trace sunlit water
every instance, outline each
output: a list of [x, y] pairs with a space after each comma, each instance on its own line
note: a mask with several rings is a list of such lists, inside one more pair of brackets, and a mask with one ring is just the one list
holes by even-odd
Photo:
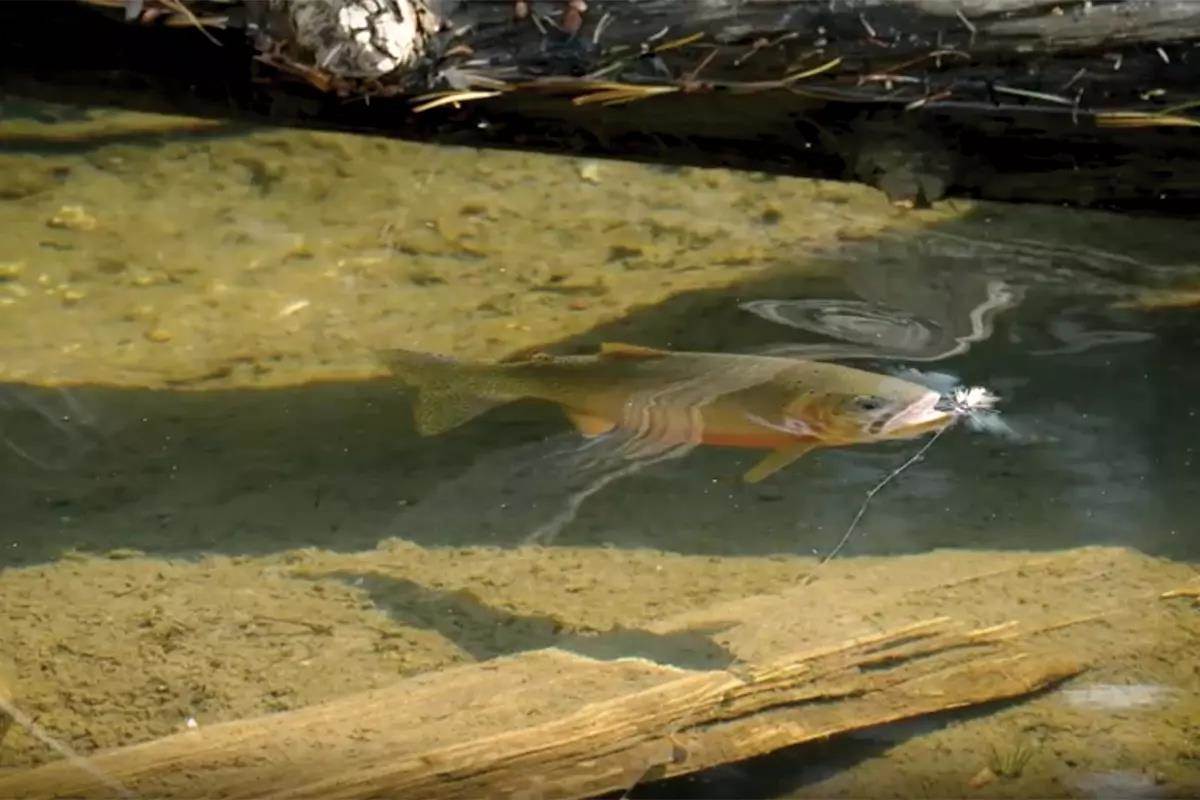
[[[5, 501], [31, 527], [8, 542], [10, 561], [42, 560], [68, 546], [102, 547], [112, 541], [162, 554], [259, 551], [314, 544], [339, 548], [371, 545], [383, 532], [427, 544], [518, 544], [568, 508], [593, 479], [603, 481], [553, 537], [558, 544], [638, 546], [717, 555], [820, 552], [836, 541], [866, 490], [916, 449], [910, 442], [817, 452], [755, 487], [737, 480], [760, 452], [704, 447], [614, 476], [587, 471], [593, 446], [575, 434], [554, 406], [530, 403], [494, 412], [438, 439], [412, 433], [402, 388], [381, 382], [244, 395], [5, 387], [4, 420], [12, 497]], [[702, 319], [680, 321], [682, 333], [668, 345], [687, 350], [687, 326], [727, 328], [729, 351], [854, 356], [843, 363], [903, 374], [907, 367], [938, 381], [986, 386], [1002, 397], [999, 409], [1013, 437], [958, 426], [876, 500], [866, 525], [848, 553], [921, 552], [935, 547], [1060, 548], [1088, 544], [1118, 544], [1179, 558], [1195, 558], [1199, 545], [1188, 527], [1199, 502], [1194, 494], [1200, 379], [1189, 365], [1198, 343], [1191, 310], [1146, 312], [1112, 308], [1130, 279], [1111, 279], [1085, 257], [1063, 258], [1053, 280], [1007, 262], [1004, 251], [983, 261], [968, 243], [914, 235], [916, 241], [853, 245], [842, 254], [847, 278], [839, 285], [824, 279], [805, 296], [802, 282], [774, 307], [851, 300], [906, 314], [931, 330], [970, 329], [970, 312], [986, 300], [988, 284], [999, 280], [1021, 300], [996, 315], [988, 338], [944, 359], [904, 361], [904, 341], [857, 348], [747, 312], [748, 291], [706, 307]], [[272, 520], [251, 516], [257, 501], [270, 496], [308, 498], [313, 518], [271, 533]], [[238, 528], [214, 531], [203, 519], [214, 507], [245, 504], [249, 541]], [[154, 531], [112, 531], [132, 515], [156, 519]]]
[[[1197, 308], [1131, 305], [1146, 290], [1196, 291], [1200, 284], [1190, 233], [1164, 242], [1162, 223], [1131, 220], [1022, 235], [1019, 221], [993, 226], [986, 207], [924, 223], [895, 216], [866, 191], [812, 208], [844, 222], [857, 214], [890, 220], [871, 232], [789, 244], [786, 233], [769, 233], [769, 273], [738, 259], [736, 281], [661, 268], [656, 301], [645, 305], [642, 288], [606, 278], [610, 309], [587, 326], [501, 309], [477, 286], [470, 307], [419, 300], [428, 316], [459, 315], [463, 331], [511, 318], [510, 327], [486, 327], [493, 356], [535, 346], [554, 352], [587, 352], [606, 339], [668, 348], [832, 358], [879, 371], [921, 370], [929, 380], [984, 386], [996, 393], [1011, 436], [957, 425], [876, 495], [839, 559], [924, 553], [937, 549], [1051, 552], [1089, 545], [1114, 545], [1188, 564], [1200, 560], [1197, 483], [1200, 422]], [[632, 461], [599, 456], [549, 404], [521, 403], [498, 409], [438, 438], [414, 434], [407, 395], [382, 374], [353, 379], [297, 371], [296, 380], [255, 387], [256, 374], [218, 371], [215, 386], [137, 385], [136, 358], [126, 355], [107, 381], [70, 375], [103, 375], [104, 350], [82, 365], [67, 342], [41, 351], [38, 376], [25, 364], [0, 387], [1, 566], [71, 565], [82, 551], [138, 559], [199, 558], [209, 553], [266, 558], [303, 546], [353, 555], [393, 536], [422, 548], [523, 547], [534, 541], [549, 548], [773, 559], [827, 554], [841, 538], [868, 490], [912, 455], [919, 441], [818, 451], [755, 486], [738, 477], [761, 456], [755, 451], [701, 447]], [[663, 790], [695, 796], [768, 795], [801, 791], [861, 762], [887, 757], [888, 743], [920, 738], [925, 721], [860, 736], [843, 748], [779, 754], [758, 767], [729, 767]], [[398, 283], [368, 277], [358, 287], [366, 335], [343, 350], [359, 370], [371, 347], [420, 345], [387, 339], [388, 326], [417, 313], [412, 271], [433, 286], [455, 285], [456, 258], [400, 247], [383, 254]], [[54, 335], [55, 324], [35, 324], [27, 303], [54, 287], [35, 273], [53, 269], [54, 249], [38, 243], [44, 215], [38, 207], [28, 225], [0, 230], [1, 261], [24, 264], [0, 285], [12, 302], [0, 309], [9, 363]], [[289, 243], [262, 252], [282, 264], [269, 280], [283, 320], [323, 301], [307, 283], [349, 238], [288, 260]], [[381, 609], [406, 626], [457, 636], [437, 615], [445, 600], [435, 567], [426, 586], [417, 579], [375, 595]], [[1070, 791], [1092, 796], [1154, 794], [1156, 764], [1130, 764], [1103, 774], [1082, 770]], [[521, 157], [524, 176], [503, 191], [529, 194], [524, 230], [553, 230], [561, 210], [537, 188], [538, 169], [559, 170], [562, 162]], [[553, 599], [541, 613], [471, 606], [477, 625], [533, 625], [525, 649], [561, 642]], [[663, 638], [590, 645], [598, 657], [639, 654], [685, 664], [723, 657], [690, 638], [691, 662]], [[769, 198], [792, 184], [723, 176], [711, 196]], [[115, 741], [84, 731], [73, 717], [66, 734], [84, 749], [151, 737], [175, 723], [150, 724]], [[230, 357], [261, 365], [271, 347], [254, 341], [256, 326], [274, 325], [247, 311], [244, 338]], [[14, 219], [23, 207], [63, 205], [73, 190], [49, 187], [5, 200]], [[1178, 769], [1165, 779], [1174, 792], [1200, 788], [1194, 754], [1163, 754]], [[91, 291], [115, 309], [139, 306], [138, 282], [121, 281]], [[185, 225], [133, 249], [210, 247]], [[624, 182], [612, 181], [588, 197], [600, 214], [632, 201]], [[239, 279], [257, 266], [214, 261], [231, 297], [261, 288]], [[270, 212], [284, 240], [306, 224], [284, 195]], [[26, 678], [36, 687], [23, 696], [53, 717], [55, 681]], [[184, 298], [208, 285], [202, 262], [167, 289]], [[104, 158], [103, 146], [55, 157], [81, 174]], [[433, 193], [472, 186], [477, 174], [458, 175], [448, 157]], [[37, 173], [46, 155], [26, 143], [5, 157]], [[126, 170], [155, 165], [154, 142], [123, 154]], [[92, 301], [64, 297], [36, 311], [69, 316]], [[564, 256], [550, 284], [576, 285], [571, 256]], [[263, 211], [251, 205], [253, 233], [229, 241], [262, 241]], [[366, 158], [371, 147], [348, 140], [338, 158]], [[216, 719], [243, 716], [208, 700], [199, 706]], [[521, 647], [470, 647], [469, 658], [485, 658]], [[72, 628], [64, 625], [58, 659], [72, 659]], [[202, 146], [184, 142], [163, 150], [183, 159]], [[27, 671], [50, 650], [30, 659], [17, 644], [17, 662]], [[25, 744], [12, 763], [45, 760]], [[733, 595], [754, 593], [753, 564], [743, 582]], [[490, 268], [487, 250], [471, 255], [476, 270]], [[1071, 233], [1109, 228], [1105, 242]], [[510, 240], [503, 268], [520, 273]], [[587, 171], [571, 174], [569, 185], [591, 186]], [[561, 295], [564, 305], [592, 295], [581, 289]], [[546, 258], [543, 242], [533, 242], [527, 258]], [[472, 154], [471, 171], [499, 156]], [[536, 275], [524, 291], [541, 292], [546, 275]], [[320, 362], [337, 364], [339, 349], [333, 345]], [[322, 697], [309, 691], [279, 707]], [[199, 193], [190, 202], [201, 208], [215, 198]], [[131, 336], [114, 321], [112, 341]], [[647, 181], [672, 179], [639, 167]], [[150, 203], [121, 215], [152, 214]], [[699, 232], [694, 249], [715, 246]], [[763, 590], [782, 585], [764, 572]], [[381, 683], [377, 674], [347, 690]], [[356, 329], [352, 310], [339, 331]], [[636, 228], [636, 209], [621, 214]]]

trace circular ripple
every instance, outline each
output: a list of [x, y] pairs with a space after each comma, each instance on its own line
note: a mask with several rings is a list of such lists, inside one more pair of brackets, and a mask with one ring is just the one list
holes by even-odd
[[944, 340], [944, 332], [938, 324], [901, 311], [882, 307], [876, 304], [851, 300], [782, 300], [766, 299], [741, 303], [742, 308], [772, 322], [825, 335], [841, 340], [889, 350], [916, 353], [926, 352]]

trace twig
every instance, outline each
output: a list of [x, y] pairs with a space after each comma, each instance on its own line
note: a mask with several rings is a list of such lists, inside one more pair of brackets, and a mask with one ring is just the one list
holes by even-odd
[[1087, 67], [1080, 67], [1074, 74], [1062, 87], [1064, 91], [1069, 88], [1080, 79], [1087, 75]]
[[930, 103], [945, 99], [953, 95], [951, 90], [944, 90], [943, 91], [921, 98], [911, 102], [905, 106], [905, 111], [910, 111], [918, 109]]
[[859, 13], [859, 21], [870, 37], [874, 38], [877, 36], [877, 32], [863, 13]]
[[572, 98], [572, 104], [578, 106], [589, 104], [598, 103], [605, 105], [614, 105], [660, 95], [673, 93], [681, 91], [682, 87], [673, 85], [647, 85], [612, 83], [598, 83], [594, 91]]
[[1172, 115], [1184, 111], [1200, 107], [1200, 100], [1192, 100], [1162, 109], [1160, 113], [1166, 115]]
[[333, 635], [333, 626], [326, 623], [315, 623], [310, 621], [299, 619], [290, 619], [261, 614], [256, 614], [254, 618], [257, 621], [271, 622], [283, 624], [294, 625], [308, 628], [313, 634], [320, 635]]
[[187, 6], [180, 0], [160, 0], [161, 4], [187, 17], [190, 22], [207, 38], [219, 47], [223, 45], [216, 37], [209, 33]]
[[1194, 118], [1153, 112], [1123, 111], [1111, 111], [1107, 112], [1098, 112], [1093, 116], [1098, 126], [1131, 128], [1146, 127], [1200, 127], [1200, 120]]
[[685, 46], [704, 38], [704, 32], [697, 32], [690, 35], [673, 40], [657, 46], [650, 51], [655, 54]]
[[905, 61], [887, 68], [887, 72], [896, 73], [902, 72], [927, 60], [934, 59], [938, 62], [937, 65], [940, 69], [940, 59], [943, 57], [954, 56], [970, 61], [970, 55], [961, 51], [950, 48], [940, 48], [931, 52]]
[[661, 39], [666, 36], [670, 29], [669, 24], [655, 33], [651, 35], [644, 41], [643, 46], [644, 47], [650, 43]]
[[957, 17], [968, 31], [969, 31], [972, 42], [977, 32], [976, 27], [966, 16], [961, 9], [957, 9], [955, 13]]
[[1066, 106], [1075, 106], [1077, 102], [1069, 98], [1036, 91], [1007, 87], [997, 84], [993, 88], [998, 93], [1007, 94], [1041, 100]]
[[731, 90], [742, 92], [753, 92], [783, 88], [792, 90], [792, 84], [804, 79], [816, 76], [833, 69], [841, 64], [843, 58], [839, 56], [825, 63], [813, 68], [790, 74], [779, 80], [750, 82], [727, 83], [715, 84]]
[[697, 80], [700, 73], [715, 57], [719, 51], [715, 46], [701, 61], [694, 70], [687, 74], [683, 81], [686, 83], [693, 83]]
[[606, 10], [597, 24], [593, 32], [592, 41], [594, 45], [598, 45], [603, 32], [611, 22], [613, 18], [611, 11]]

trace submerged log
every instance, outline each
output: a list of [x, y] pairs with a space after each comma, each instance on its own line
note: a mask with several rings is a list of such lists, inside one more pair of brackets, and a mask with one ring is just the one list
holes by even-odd
[[0, 90], [12, 95], [380, 134], [450, 144], [503, 147], [866, 181], [882, 188], [897, 202], [919, 203], [949, 194], [1015, 200], [1180, 209], [1200, 199], [1195, 43], [1200, 37], [1200, 5], [1184, 0], [705, 0], [118, 0], [0, 4]]
[[[1194, 616], [1181, 612], [1195, 594], [1188, 564], [1168, 565], [1115, 548], [1082, 548], [1049, 554], [944, 552], [813, 566], [814, 581], [776, 593], [733, 599], [648, 623], [648, 633], [708, 632], [735, 660], [733, 667], [703, 670], [682, 669], [637, 658], [601, 661], [550, 648], [407, 678], [391, 686], [273, 715], [201, 726], [172, 736], [93, 754], [86, 764], [62, 760], [29, 770], [0, 772], [0, 797], [120, 796], [100, 780], [121, 784], [136, 796], [161, 798], [228, 797], [400, 798], [503, 797], [573, 798], [593, 796], [904, 718], [1027, 695], [1089, 667], [1109, 675], [1120, 665], [1177, 659], [1194, 637]], [[377, 552], [340, 556], [338, 570], [384, 569]], [[1112, 724], [1111, 708], [1073, 722], [1081, 728]], [[297, 571], [311, 579], [328, 573], [326, 565]], [[1179, 691], [1189, 691], [1186, 675], [1178, 673]], [[978, 766], [963, 763], [963, 782]]]
[[[942, 617], [789, 655], [774, 661], [736, 670], [686, 671], [635, 658], [606, 663], [551, 648], [411, 679], [386, 689], [361, 693], [292, 712], [221, 724], [99, 754], [90, 761], [94, 772], [142, 797], [277, 797], [346, 800], [372, 797], [421, 798], [496, 797], [583, 798], [625, 789], [644, 781], [687, 773], [878, 724], [1029, 693], [1077, 673], [1082, 668], [1072, 657], [1025, 653], [1007, 643], [1011, 626], [969, 631]], [[114, 791], [67, 761], [0, 779], [3, 797], [97, 796]]]

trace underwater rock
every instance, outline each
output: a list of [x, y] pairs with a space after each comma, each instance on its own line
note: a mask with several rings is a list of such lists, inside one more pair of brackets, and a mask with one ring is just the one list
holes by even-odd
[[995, 781], [997, 778], [996, 774], [988, 767], [984, 767], [971, 778], [967, 784], [969, 788], [976, 789], [981, 788]]
[[61, 294], [61, 300], [64, 305], [68, 306], [72, 306], [77, 304], [86, 297], [86, 293], [77, 289], [66, 289]]
[[168, 330], [161, 328], [154, 328], [149, 330], [144, 334], [146, 339], [155, 343], [165, 343], [169, 341], [173, 338], [173, 334]]
[[98, 226], [98, 219], [89, 213], [81, 205], [64, 205], [46, 222], [49, 227], [85, 232], [95, 230]]
[[4, 164], [4, 168], [0, 170], [0, 199], [11, 200], [20, 200], [50, 190], [56, 184], [54, 173], [32, 168], [24, 168], [14, 165]]

